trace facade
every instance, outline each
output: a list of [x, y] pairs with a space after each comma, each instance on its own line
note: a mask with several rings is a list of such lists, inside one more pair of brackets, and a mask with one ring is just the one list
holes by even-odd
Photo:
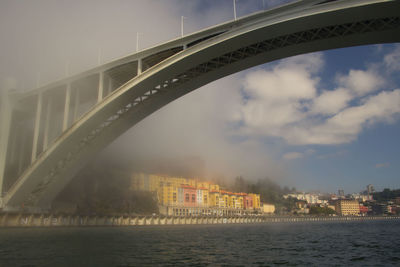
[[249, 210], [249, 209], [253, 209], [254, 208], [253, 203], [253, 198], [249, 195], [246, 194], [244, 197], [244, 209]]
[[335, 209], [338, 215], [346, 216], [349, 215], [359, 215], [360, 213], [360, 206], [358, 201], [356, 200], [338, 199], [340, 200], [337, 200], [335, 205]]
[[293, 194], [289, 194], [282, 196], [286, 199], [290, 197], [291, 198], [295, 198], [299, 200], [303, 200], [307, 202], [309, 204], [320, 204], [325, 202], [327, 201], [320, 200], [318, 194], [308, 193], [291, 193]]
[[260, 209], [260, 195], [258, 194], [247, 194], [252, 197], [253, 201], [253, 209]]
[[267, 204], [265, 202], [262, 206], [262, 212], [266, 214], [273, 214], [275, 211], [275, 205], [271, 204]]
[[183, 187], [182, 185], [184, 196], [184, 206], [187, 207], [194, 207], [198, 205], [196, 205], [197, 193], [196, 188], [189, 185], [184, 185]]
[[198, 181], [194, 179], [188, 179], [180, 177], [171, 177], [159, 175], [138, 173], [140, 174], [133, 174], [131, 178], [131, 190], [150, 191], [156, 193], [160, 207], [160, 211], [181, 216], [192, 215], [216, 215], [220, 216], [227, 215], [236, 215], [247, 213], [251, 213], [257, 210], [261, 211], [260, 194], [255, 194], [239, 193], [220, 190], [219, 185], [205, 181]]

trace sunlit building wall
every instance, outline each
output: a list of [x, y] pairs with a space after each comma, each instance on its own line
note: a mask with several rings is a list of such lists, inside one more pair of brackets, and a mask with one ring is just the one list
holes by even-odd
[[244, 197], [244, 209], [252, 209], [254, 208], [253, 203], [253, 197], [247, 194]]
[[186, 186], [182, 186], [184, 190], [184, 206], [187, 207], [193, 207], [197, 206], [196, 203], [196, 188], [191, 186], [185, 185]]
[[196, 192], [197, 197], [196, 202], [197, 205], [199, 206], [203, 206], [203, 190], [199, 189], [197, 189]]
[[260, 209], [260, 195], [258, 194], [254, 194], [250, 193], [252, 194], [247, 194], [252, 198], [253, 202], [253, 208], [256, 209]]
[[243, 193], [238, 193], [237, 196], [237, 204], [236, 208], [238, 209], [242, 209], [244, 208], [244, 204]]
[[360, 214], [360, 210], [359, 203], [357, 200], [352, 200], [340, 199], [336, 201], [335, 207], [336, 213], [343, 216], [350, 215], [358, 215]]
[[218, 191], [219, 193], [220, 189], [220, 188], [218, 184], [210, 184], [209, 187], [210, 192], [211, 190]]
[[271, 214], [275, 212], [275, 205], [271, 204], [267, 204], [265, 202], [262, 206], [262, 212], [266, 214]]
[[215, 190], [210, 190], [209, 195], [210, 202], [209, 205], [211, 207], [219, 207], [220, 201], [220, 195], [219, 191]]
[[237, 201], [237, 197], [236, 194], [232, 193], [230, 193], [229, 198], [229, 206], [227, 207], [232, 208], [234, 208], [232, 209], [236, 208]]
[[177, 190], [178, 194], [178, 201], [177, 203], [179, 206], [183, 206], [184, 204], [184, 188], [180, 187], [179, 186]]

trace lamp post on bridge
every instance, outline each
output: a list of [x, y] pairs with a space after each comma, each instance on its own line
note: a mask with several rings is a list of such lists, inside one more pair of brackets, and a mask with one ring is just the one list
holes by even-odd
[[233, 4], [234, 18], [235, 22], [237, 20], [236, 7], [236, 0], [233, 0]]
[[184, 19], [187, 17], [181, 16], [181, 35], [182, 39], [184, 35]]
[[139, 36], [142, 34], [138, 32], [136, 34], [136, 52], [139, 52]]

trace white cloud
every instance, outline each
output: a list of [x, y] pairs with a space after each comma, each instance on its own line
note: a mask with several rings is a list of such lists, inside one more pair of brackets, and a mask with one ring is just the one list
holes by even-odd
[[338, 77], [339, 82], [341, 86], [348, 89], [352, 93], [356, 96], [360, 97], [366, 95], [379, 89], [384, 83], [381, 77], [376, 73], [372, 71], [354, 70], [353, 69], [349, 71], [348, 75], [345, 75]]
[[400, 45], [397, 45], [395, 49], [390, 53], [384, 56], [384, 63], [390, 72], [391, 71], [400, 71]]
[[314, 144], [329, 145], [347, 143], [355, 140], [364, 128], [377, 122], [390, 122], [400, 111], [400, 89], [389, 91], [383, 91], [373, 94], [384, 85], [383, 78], [377, 73], [371, 70], [350, 70], [347, 75], [341, 75], [337, 80], [339, 86], [333, 90], [318, 90], [319, 78], [318, 74], [324, 63], [321, 53], [319, 53], [295, 57], [285, 60], [268, 70], [257, 70], [246, 75], [243, 85], [245, 93], [248, 97], [241, 107], [242, 112], [240, 134], [250, 136], [270, 136], [282, 138], [289, 144], [302, 145]]
[[327, 91], [329, 90], [323, 92], [317, 97], [314, 100], [311, 112], [317, 114], [327, 115], [331, 115], [335, 114], [347, 106], [350, 100], [353, 98], [350, 92], [345, 88], [339, 88], [332, 91]]

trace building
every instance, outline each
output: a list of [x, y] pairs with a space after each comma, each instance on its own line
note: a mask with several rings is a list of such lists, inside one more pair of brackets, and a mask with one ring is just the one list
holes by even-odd
[[344, 216], [351, 215], [359, 215], [360, 213], [360, 206], [358, 201], [356, 200], [340, 199], [336, 201], [335, 208], [337, 214], [340, 215]]
[[209, 192], [209, 196], [210, 200], [209, 205], [210, 207], [214, 207], [218, 208], [220, 203], [220, 194], [219, 190], [210, 190]]
[[368, 207], [363, 205], [361, 205], [359, 206], [360, 210], [360, 214], [363, 216], [365, 216], [369, 211]]
[[188, 185], [187, 185], [180, 186], [183, 188], [184, 200], [184, 206], [187, 207], [196, 207], [197, 205], [196, 206], [197, 200], [196, 202], [197, 197], [196, 195], [197, 192], [195, 187]]
[[179, 177], [173, 177], [151, 174], [136, 173], [131, 176], [131, 183], [130, 190], [137, 190], [154, 192], [157, 197], [160, 213], [181, 216], [193, 216], [214, 215], [218, 216], [235, 215], [239, 215], [243, 214], [245, 209], [250, 213], [261, 209], [260, 202], [260, 194], [254, 194], [238, 193], [221, 190], [219, 185], [209, 182], [201, 181]]
[[249, 209], [253, 209], [254, 208], [253, 203], [253, 198], [249, 195], [246, 194], [244, 197], [244, 209], [249, 210]]
[[271, 204], [269, 204], [263, 203], [262, 206], [262, 212], [265, 214], [273, 214], [275, 211], [275, 205]]
[[255, 194], [251, 193], [252, 194], [247, 194], [252, 197], [253, 201], [253, 209], [257, 209], [257, 210], [261, 208], [260, 196], [259, 194]]

